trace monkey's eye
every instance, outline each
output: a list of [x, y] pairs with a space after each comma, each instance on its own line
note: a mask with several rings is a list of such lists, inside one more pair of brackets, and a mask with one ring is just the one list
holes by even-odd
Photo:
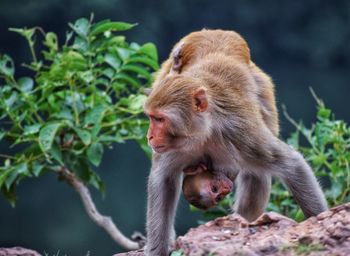
[[150, 116], [152, 120], [154, 120], [156, 122], [160, 122], [161, 123], [165, 121], [166, 120], [162, 117]]
[[213, 185], [211, 189], [213, 193], [217, 193], [218, 191], [217, 185], [216, 187], [214, 184], [214, 187]]

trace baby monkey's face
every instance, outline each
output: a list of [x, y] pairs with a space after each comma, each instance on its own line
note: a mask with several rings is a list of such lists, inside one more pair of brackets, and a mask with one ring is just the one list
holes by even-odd
[[206, 210], [216, 205], [229, 193], [230, 193], [233, 187], [233, 182], [228, 178], [224, 174], [209, 170], [207, 166], [203, 164], [199, 164], [199, 165], [186, 168], [184, 171], [185, 176], [183, 182], [182, 188], [184, 196], [189, 203], [202, 210]]

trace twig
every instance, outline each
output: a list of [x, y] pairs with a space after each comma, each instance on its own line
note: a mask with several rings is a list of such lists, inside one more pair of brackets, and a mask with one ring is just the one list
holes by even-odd
[[123, 247], [128, 250], [133, 250], [140, 249], [140, 243], [135, 242], [123, 235], [113, 222], [112, 218], [108, 216], [104, 216], [99, 213], [91, 197], [89, 190], [82, 182], [78, 180], [76, 176], [68, 170], [62, 166], [60, 172], [63, 176], [68, 182], [68, 183], [72, 185], [80, 196], [86, 211], [91, 219], [99, 226], [103, 228], [112, 238], [116, 242]]

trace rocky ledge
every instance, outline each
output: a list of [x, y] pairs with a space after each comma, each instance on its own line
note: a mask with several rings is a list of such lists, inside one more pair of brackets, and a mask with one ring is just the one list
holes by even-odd
[[[220, 256], [243, 255], [278, 255], [282, 256], [295, 255], [331, 255], [346, 256], [350, 255], [350, 203], [338, 206], [300, 223], [276, 213], [271, 212], [263, 214], [255, 222], [249, 223], [239, 215], [234, 215], [218, 218], [196, 228], [190, 229], [188, 233], [179, 237], [176, 241], [176, 250], [180, 251], [177, 255], [188, 255], [192, 256], [213, 255]], [[144, 255], [142, 250], [131, 252], [117, 254], [113, 256], [139, 256]]]

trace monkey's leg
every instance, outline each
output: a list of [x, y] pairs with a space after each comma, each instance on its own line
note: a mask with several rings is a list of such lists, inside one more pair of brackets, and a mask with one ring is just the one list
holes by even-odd
[[280, 141], [280, 145], [278, 153], [282, 155], [278, 160], [277, 169], [278, 172], [277, 175], [282, 178], [284, 182], [290, 190], [303, 212], [306, 217], [313, 216], [327, 210], [327, 203], [325, 197], [317, 180], [312, 170], [305, 160], [302, 155], [295, 150], [290, 146]]
[[163, 256], [168, 255], [170, 246], [173, 241], [175, 233], [174, 228], [174, 221], [177, 203], [178, 203], [181, 185], [181, 172], [164, 168], [152, 168], [149, 178], [148, 187], [147, 223], [147, 233], [146, 256]]
[[253, 221], [259, 217], [264, 211], [266, 207], [269, 200], [270, 193], [271, 187], [271, 176], [268, 174], [258, 175], [247, 173], [241, 171], [238, 175], [236, 182], [237, 187], [236, 190], [236, 202], [235, 200], [234, 210], [249, 221]]

